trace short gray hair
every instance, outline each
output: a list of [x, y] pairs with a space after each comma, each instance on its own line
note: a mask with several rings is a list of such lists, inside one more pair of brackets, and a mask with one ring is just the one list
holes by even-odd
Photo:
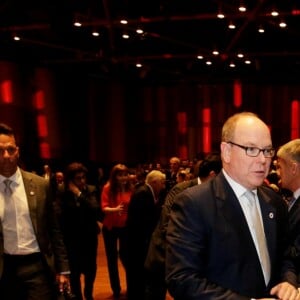
[[286, 159], [290, 159], [298, 163], [300, 163], [300, 139], [294, 139], [281, 146], [277, 152], [277, 156], [280, 158]]

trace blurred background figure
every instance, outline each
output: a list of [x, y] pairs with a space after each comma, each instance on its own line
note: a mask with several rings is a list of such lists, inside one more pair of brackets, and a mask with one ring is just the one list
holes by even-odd
[[101, 196], [101, 204], [104, 215], [102, 233], [103, 231], [103, 236], [108, 268], [110, 283], [114, 298], [119, 298], [121, 291], [120, 279], [118, 265], [119, 255], [126, 274], [127, 242], [127, 227], [126, 229], [127, 213], [128, 207], [134, 187], [129, 177], [129, 171], [126, 165], [118, 164], [112, 168], [108, 182], [104, 185]]
[[[99, 220], [100, 212], [99, 196], [96, 186], [87, 184], [87, 176], [88, 170], [81, 162], [73, 162], [67, 166], [64, 174], [65, 182], [65, 189], [59, 194], [60, 216], [64, 238], [68, 254], [71, 272], [70, 278], [72, 291], [76, 296], [76, 300], [93, 300], [93, 289], [97, 268], [97, 258], [98, 236], [100, 232]], [[81, 287], [81, 275], [84, 276], [83, 282], [85, 286]], [[82, 295], [82, 289], [84, 296]]]
[[181, 165], [181, 161], [179, 157], [174, 157], [171, 157], [169, 161], [169, 170], [166, 171], [166, 190], [169, 191], [177, 182], [177, 174], [179, 171]]
[[127, 222], [128, 228], [128, 259], [127, 272], [128, 300], [139, 300], [144, 299], [145, 289], [145, 276], [144, 265], [152, 232], [157, 224], [160, 214], [163, 201], [160, 197], [161, 192], [165, 189], [166, 183], [166, 175], [160, 171], [156, 170], [153, 170], [147, 174], [145, 184], [136, 188], [131, 198], [128, 209], [128, 218]]
[[57, 186], [61, 186], [62, 185], [63, 187], [64, 183], [64, 176], [63, 172], [59, 171], [58, 170], [55, 174], [55, 179]]
[[51, 179], [53, 174], [52, 173], [51, 167], [47, 164], [43, 165], [43, 171], [42, 178], [43, 176], [46, 180], [50, 180]]
[[178, 183], [186, 181], [188, 177], [187, 173], [183, 170], [181, 170], [177, 173], [176, 178], [176, 182]]
[[135, 185], [135, 188], [139, 188], [137, 187], [141, 186], [145, 184], [146, 173], [145, 171], [142, 167], [138, 167], [140, 168], [137, 168], [136, 173], [136, 179], [137, 181]]

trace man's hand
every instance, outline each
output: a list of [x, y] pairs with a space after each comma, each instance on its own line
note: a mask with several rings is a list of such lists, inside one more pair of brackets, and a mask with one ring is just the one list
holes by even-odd
[[297, 288], [287, 282], [283, 282], [278, 284], [272, 288], [270, 294], [276, 296], [277, 299], [284, 300], [300, 300], [300, 294]]
[[68, 293], [71, 293], [71, 289], [69, 275], [59, 274], [56, 276], [56, 280], [58, 284], [59, 292], [62, 293], [65, 291]]
[[80, 190], [71, 180], [68, 184], [68, 187], [71, 192], [76, 196], [79, 196], [81, 191]]

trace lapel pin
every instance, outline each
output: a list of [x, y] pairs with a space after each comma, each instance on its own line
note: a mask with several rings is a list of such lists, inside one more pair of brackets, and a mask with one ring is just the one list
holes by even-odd
[[269, 214], [269, 218], [272, 219], [274, 218], [274, 213], [270, 212]]
[[30, 191], [30, 195], [33, 196], [35, 194], [34, 191]]

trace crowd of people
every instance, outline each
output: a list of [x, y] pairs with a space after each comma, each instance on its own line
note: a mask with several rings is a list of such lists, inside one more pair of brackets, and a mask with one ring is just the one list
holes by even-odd
[[[193, 164], [184, 162], [176, 156], [170, 158], [168, 168], [164, 169], [158, 164], [134, 170], [121, 162], [112, 166], [105, 181], [101, 170], [101, 179], [96, 184], [88, 182], [89, 169], [81, 162], [75, 161], [52, 173], [51, 166], [45, 164], [42, 176], [23, 170], [18, 164], [20, 151], [14, 130], [6, 124], [0, 123], [0, 298], [4, 300], [55, 300], [60, 295], [79, 300], [95, 300], [93, 292], [97, 269], [97, 254], [99, 233], [103, 237], [112, 298], [117, 299], [123, 294], [129, 300], [166, 300], [167, 291], [176, 300], [225, 299], [237, 299], [241, 300], [264, 299], [300, 300], [299, 286], [300, 276], [300, 180], [300, 139], [290, 140], [276, 151], [273, 145], [269, 128], [255, 113], [243, 112], [230, 116], [223, 125], [219, 152], [208, 154]], [[121, 286], [119, 266], [125, 269], [126, 286]]]

